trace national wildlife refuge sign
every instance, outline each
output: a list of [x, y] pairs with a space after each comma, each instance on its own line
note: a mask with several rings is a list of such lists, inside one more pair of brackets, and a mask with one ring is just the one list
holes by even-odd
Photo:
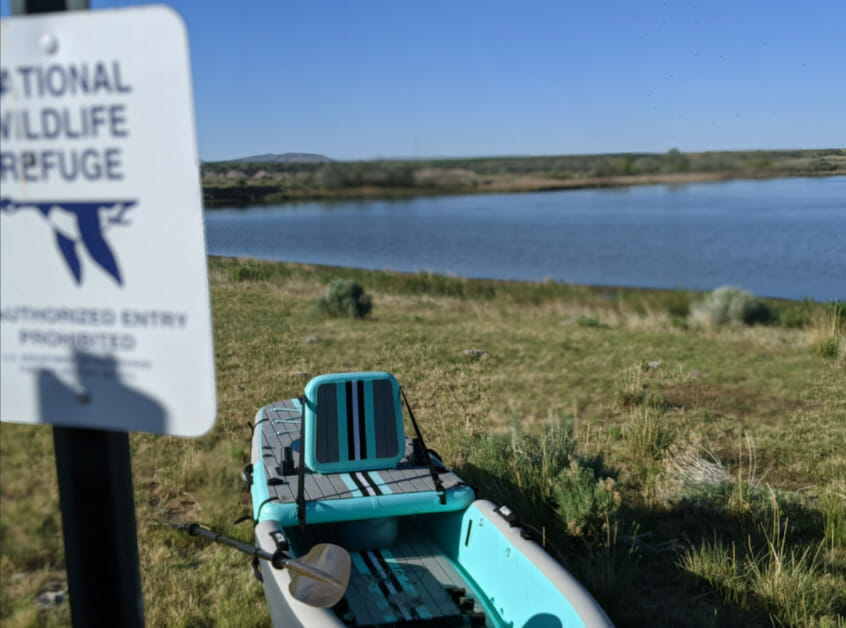
[[161, 6], [15, 17], [2, 21], [0, 68], [0, 117], [2, 124], [0, 164], [0, 419], [7, 421], [196, 436], [211, 428], [216, 410], [213, 355], [206, 257], [187, 39], [182, 19], [170, 9]]

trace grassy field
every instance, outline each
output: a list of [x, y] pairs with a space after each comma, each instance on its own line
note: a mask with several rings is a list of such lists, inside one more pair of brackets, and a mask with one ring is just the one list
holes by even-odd
[[659, 183], [672, 184], [740, 178], [846, 175], [846, 149], [772, 151], [724, 151], [697, 153], [682, 153], [674, 149], [662, 154], [639, 153], [427, 160], [387, 160], [319, 163], [293, 162], [272, 163], [224, 162], [203, 163], [201, 171], [206, 206], [286, 201], [291, 199], [417, 196], [427, 194], [497, 193], [622, 186]]
[[[219, 414], [212, 432], [196, 440], [136, 434], [131, 437], [141, 568], [149, 626], [262, 626], [268, 623], [262, 592], [242, 555], [174, 533], [163, 522], [196, 520], [243, 540], [251, 537], [250, 523], [232, 524], [250, 508], [238, 475], [248, 460], [249, 424], [259, 406], [298, 395], [309, 377], [326, 372], [383, 369], [394, 373], [406, 390], [428, 443], [488, 497], [512, 505], [540, 539], [594, 594], [618, 626], [846, 626], [846, 317], [831, 304], [769, 302], [778, 319], [771, 325], [709, 327], [688, 317], [691, 303], [701, 297], [693, 293], [582, 288], [551, 283], [527, 284], [322, 268], [212, 258], [210, 266]], [[38, 594], [64, 587], [62, 539], [50, 428], [4, 424], [0, 428], [0, 620], [4, 626], [65, 625], [70, 620], [67, 603], [46, 611], [35, 605]], [[373, 313], [365, 319], [329, 318], [316, 311], [314, 302], [338, 276], [359, 281], [373, 297]]]

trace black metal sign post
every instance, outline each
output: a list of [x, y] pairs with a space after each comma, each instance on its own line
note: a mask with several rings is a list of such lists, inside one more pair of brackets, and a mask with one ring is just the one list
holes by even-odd
[[128, 433], [55, 426], [53, 431], [71, 609], [73, 624], [78, 627], [140, 627], [144, 625], [142, 596]]
[[[74, 626], [88, 628], [110, 627], [141, 628], [144, 624], [143, 607], [128, 433], [122, 432], [54, 426], [53, 432], [72, 620]], [[89, 0], [13, 0], [13, 13], [17, 15], [87, 9]]]

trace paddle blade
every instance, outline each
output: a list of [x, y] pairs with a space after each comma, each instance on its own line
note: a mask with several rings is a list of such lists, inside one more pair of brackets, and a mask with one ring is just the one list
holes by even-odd
[[341, 547], [333, 544], [317, 544], [306, 555], [298, 559], [287, 559], [284, 564], [292, 576], [288, 591], [294, 598], [306, 604], [317, 607], [332, 607], [343, 598], [349, 582], [351, 567], [351, 559], [349, 553]]

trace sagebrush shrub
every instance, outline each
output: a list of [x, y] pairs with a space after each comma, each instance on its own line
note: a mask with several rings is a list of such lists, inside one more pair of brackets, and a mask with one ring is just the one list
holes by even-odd
[[556, 512], [566, 524], [568, 533], [574, 536], [579, 536], [599, 530], [604, 522], [616, 518], [622, 498], [616, 487], [616, 481], [611, 477], [597, 478], [594, 469], [580, 465], [573, 459], [569, 468], [558, 474], [553, 485], [553, 493], [556, 505]]
[[354, 318], [364, 318], [372, 311], [372, 300], [361, 285], [350, 279], [335, 279], [331, 283], [326, 294], [320, 297], [315, 304], [318, 309], [332, 316], [340, 316]]
[[775, 315], [772, 309], [763, 301], [751, 293], [735, 287], [722, 286], [707, 294], [703, 300], [691, 305], [691, 314], [694, 319], [714, 326], [728, 323], [750, 325], [772, 323], [775, 319]]
[[603, 526], [615, 520], [622, 499], [615, 478], [609, 476], [600, 459], [587, 459], [579, 455], [577, 444], [570, 433], [564, 430], [550, 428], [540, 436], [518, 434], [487, 434], [472, 441], [470, 449], [465, 455], [468, 462], [461, 470], [462, 477], [478, 486], [481, 496], [507, 504], [536, 525], [556, 527], [572, 536], [599, 538], [603, 533]]

